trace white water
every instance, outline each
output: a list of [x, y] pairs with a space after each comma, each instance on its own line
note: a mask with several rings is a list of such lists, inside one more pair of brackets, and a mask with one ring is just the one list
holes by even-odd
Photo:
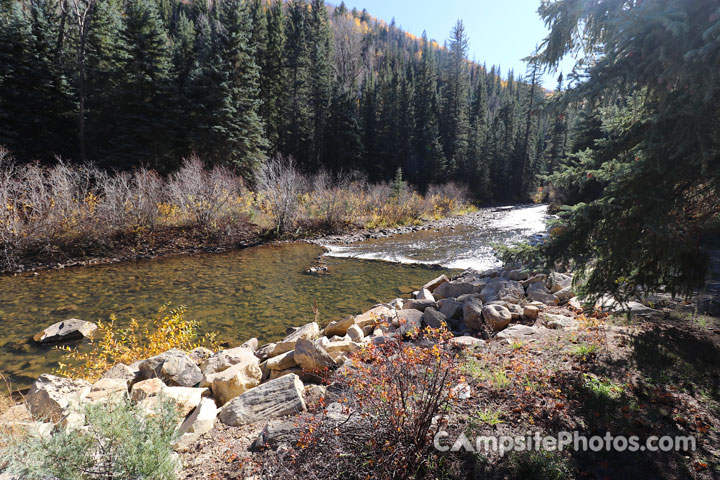
[[470, 224], [462, 224], [450, 229], [421, 231], [346, 245], [326, 245], [328, 256], [337, 257], [379, 260], [410, 264], [437, 264], [448, 268], [485, 270], [501, 264], [493, 252], [493, 244], [511, 245], [545, 232], [548, 217], [546, 205], [534, 205], [500, 209], [490, 208], [481, 210], [476, 220]]

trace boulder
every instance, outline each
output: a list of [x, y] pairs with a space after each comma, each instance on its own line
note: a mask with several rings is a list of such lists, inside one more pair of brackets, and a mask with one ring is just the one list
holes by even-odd
[[518, 303], [525, 297], [525, 291], [521, 284], [516, 281], [497, 278], [492, 281], [485, 286], [480, 293], [483, 303], [487, 303], [498, 300], [513, 303]]
[[306, 410], [306, 405], [304, 399], [304, 385], [297, 375], [290, 374], [270, 381], [252, 389], [235, 398], [221, 409], [219, 416], [220, 420], [227, 425], [238, 426], [279, 417], [290, 415]]
[[503, 329], [509, 324], [512, 319], [510, 311], [502, 305], [493, 304], [491, 305], [486, 305], [482, 310], [483, 317], [488, 325], [496, 331], [499, 331]]
[[66, 414], [69, 410], [78, 406], [91, 391], [91, 384], [83, 380], [74, 380], [47, 374], [43, 374], [34, 382], [25, 398], [27, 406], [34, 417], [56, 422]]
[[394, 312], [388, 307], [381, 305], [382, 306], [377, 306], [366, 312], [355, 317], [355, 323], [362, 328], [380, 322], [386, 322], [391, 320]]
[[404, 303], [403, 299], [397, 298], [391, 302], [387, 305], [392, 308], [397, 310], [402, 309]]
[[91, 402], [101, 401], [111, 399], [123, 399], [128, 393], [128, 384], [127, 380], [120, 378], [102, 378], [92, 385], [90, 393], [87, 395], [86, 399]]
[[527, 280], [529, 277], [529, 272], [528, 272], [524, 270], [513, 270], [508, 272], [508, 277], [510, 280], [519, 281]]
[[261, 362], [267, 360], [272, 352], [273, 352], [277, 345], [276, 343], [270, 343], [264, 345], [256, 350], [255, 354]]
[[348, 330], [346, 334], [353, 342], [361, 342], [364, 338], [365, 336], [363, 331], [360, 327], [356, 325], [352, 325]]
[[163, 380], [167, 385], [174, 386], [182, 386], [191, 387], [196, 385], [203, 379], [203, 375], [200, 369], [190, 357], [183, 352], [177, 349], [173, 349], [150, 358], [140, 363], [139, 368], [141, 378], [146, 379], [158, 377]]
[[549, 314], [545, 313], [543, 317], [544, 322], [547, 327], [553, 329], [563, 329], [571, 327], [574, 323], [573, 318], [566, 316], [553, 314]]
[[467, 327], [474, 331], [480, 331], [483, 327], [483, 304], [478, 300], [474, 299], [465, 303], [463, 307], [463, 319]]
[[[200, 368], [203, 374], [206, 378], [210, 375], [221, 372], [237, 364], [251, 362], [257, 363], [259, 361], [253, 350], [245, 347], [238, 347], [231, 349], [223, 350], [202, 362]], [[203, 386], [207, 386], [207, 382], [203, 381]]]
[[533, 320], [537, 319], [538, 316], [540, 311], [538, 307], [533, 305], [526, 305], [523, 309], [523, 316], [524, 316], [529, 319]]
[[422, 311], [429, 307], [437, 308], [437, 304], [434, 300], [424, 299], [416, 299], [408, 301], [404, 305], [404, 309], [413, 309], [417, 310]]
[[397, 311], [397, 319], [399, 323], [398, 331], [401, 336], [409, 335], [414, 333], [418, 333], [422, 327], [423, 312], [413, 309], [405, 309]]
[[540, 282], [544, 283], [547, 279], [547, 275], [543, 274], [539, 274], [533, 276], [526, 280], [524, 280], [520, 282], [523, 287], [526, 288], [530, 285], [536, 283]]
[[418, 293], [416, 297], [417, 300], [428, 300], [434, 302], [435, 302], [435, 298], [429, 290], [425, 288], [422, 288]]
[[206, 360], [214, 355], [214, 352], [204, 347], [196, 347], [188, 353], [188, 356], [194, 361], [196, 365], [200, 365]]
[[540, 292], [548, 294], [551, 292], [545, 287], [545, 284], [541, 282], [536, 282], [538, 283], [533, 283], [528, 286], [527, 289], [527, 294], [529, 294], [533, 292]]
[[294, 357], [294, 350], [269, 359], [267, 362], [267, 368], [271, 370], [284, 370], [298, 366], [298, 365]]
[[520, 306], [516, 304], [511, 303], [503, 305], [510, 311], [512, 318], [513, 321], [519, 320], [521, 316], [522, 316], [524, 311], [523, 307]]
[[309, 372], [322, 370], [334, 367], [336, 363], [324, 348], [312, 341], [304, 339], [300, 339], [296, 342], [294, 359], [297, 363], [304, 371]]
[[549, 293], [545, 293], [541, 291], [535, 290], [537, 291], [532, 291], [528, 293], [528, 300], [534, 302], [538, 302], [542, 303], [546, 305], [557, 305], [559, 302], [558, 298], [554, 295]]
[[134, 369], [122, 363], [118, 363], [102, 375], [101, 379], [120, 379], [125, 380], [128, 385], [134, 382], [139, 375], [139, 369]]
[[433, 328], [440, 328], [446, 324], [446, 316], [431, 306], [425, 309], [423, 316], [423, 321], [426, 326]]
[[562, 302], [566, 302], [570, 300], [571, 298], [575, 297], [575, 295], [572, 289], [572, 287], [566, 287], [562, 289], [555, 292], [553, 292], [555, 296], [558, 300]]
[[270, 449], [275, 450], [282, 444], [293, 446], [298, 439], [302, 428], [294, 422], [290, 421], [285, 421], [275, 420], [267, 423], [259, 435], [251, 445], [249, 450], [253, 452], [258, 452]]
[[133, 385], [131, 392], [131, 398], [134, 402], [139, 403], [149, 398], [155, 397], [160, 395], [162, 391], [166, 386], [159, 378], [153, 378], [141, 381]]
[[33, 336], [34, 341], [42, 344], [49, 343], [55, 343], [80, 339], [92, 336], [97, 329], [97, 325], [95, 323], [73, 318], [53, 324], [42, 331]]
[[548, 277], [546, 283], [550, 293], [555, 293], [563, 289], [572, 287], [572, 276], [556, 272], [552, 272]]
[[463, 349], [465, 348], [483, 345], [485, 343], [483, 340], [470, 336], [458, 336], [460, 337], [455, 337], [449, 340], [450, 346]]
[[346, 354], [352, 353], [358, 351], [362, 348], [362, 344], [355, 342], [347, 340], [341, 340], [343, 341], [330, 342], [325, 349], [328, 354], [331, 354], [337, 352], [348, 353]]
[[255, 387], [259, 384], [262, 378], [262, 371], [259, 366], [259, 361], [256, 357], [254, 361], [248, 360], [248, 361], [234, 365], [224, 371], [209, 375], [204, 380], [211, 385], [212, 392], [219, 404], [223, 405], [230, 401], [234, 398]]
[[471, 283], [459, 281], [455, 281], [443, 283], [433, 291], [433, 296], [437, 299], [456, 297], [465, 294], [474, 292], [475, 286]]
[[295, 344], [299, 339], [312, 340], [317, 339], [320, 333], [318, 324], [315, 322], [311, 322], [299, 328], [285, 337], [282, 341], [278, 342], [270, 355], [270, 357], [278, 355], [295, 349]]
[[453, 298], [446, 298], [448, 299], [443, 299], [438, 302], [439, 312], [443, 314], [447, 319], [458, 318], [462, 315], [463, 309], [463, 304], [455, 299]]
[[423, 285], [422, 289], [428, 290], [431, 293], [441, 285], [450, 281], [445, 275], [441, 275]]
[[174, 446], [177, 450], [186, 448], [204, 434], [210, 431], [214, 428], [215, 421], [217, 417], [219, 409], [217, 408], [213, 399], [207, 397], [203, 397], [190, 416], [186, 418], [177, 431], [178, 436]]
[[271, 370], [270, 375], [268, 379], [271, 380], [292, 374], [302, 377], [304, 373], [301, 367], [294, 367], [284, 370]]
[[161, 391], [161, 396], [174, 401], [179, 416], [184, 418], [191, 412], [196, 409], [204, 397], [209, 396], [209, 388], [177, 387], [164, 387]]
[[495, 338], [505, 340], [509, 343], [519, 340], [522, 341], [534, 341], [539, 333], [537, 328], [524, 325], [513, 325], [498, 333]]
[[258, 339], [254, 337], [243, 343], [240, 347], [247, 348], [253, 351], [253, 352], [257, 351], [259, 343]]
[[344, 336], [349, 328], [355, 324], [355, 320], [353, 316], [349, 316], [344, 319], [332, 322], [325, 327], [323, 334], [328, 337], [336, 336]]

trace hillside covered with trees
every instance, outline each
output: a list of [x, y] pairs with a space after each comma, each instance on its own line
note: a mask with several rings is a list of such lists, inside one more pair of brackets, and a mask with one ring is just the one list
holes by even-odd
[[467, 58], [468, 43], [462, 22], [457, 23], [444, 47], [425, 37], [419, 38], [360, 11], [326, 5], [323, 1], [207, 0], [2, 0], [0, 6], [0, 144], [8, 148], [16, 160], [52, 162], [56, 157], [122, 171], [143, 165], [165, 173], [175, 171], [192, 152], [209, 164], [231, 166], [252, 184], [258, 167], [274, 155], [292, 156], [305, 173], [363, 171], [371, 181], [391, 181], [400, 167], [405, 178], [424, 190], [427, 185], [455, 180], [468, 184], [477, 197], [484, 200], [523, 199], [536, 188], [536, 173], [546, 170], [546, 156], [560, 157], [567, 142], [566, 120], [562, 116], [549, 120], [542, 108], [546, 93], [537, 83], [540, 72], [536, 65], [523, 75], [469, 62]]

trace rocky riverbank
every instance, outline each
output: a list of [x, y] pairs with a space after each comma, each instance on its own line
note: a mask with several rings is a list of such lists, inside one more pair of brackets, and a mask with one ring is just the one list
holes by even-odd
[[[128, 398], [152, 413], [161, 398], [171, 398], [180, 413], [175, 444], [183, 462], [181, 478], [271, 478], [265, 465], [272, 458], [285, 458], [302, 436], [308, 416], [347, 416], [340, 397], [348, 394], [333, 388], [340, 378], [357, 367], [357, 355], [368, 348], [401, 342], [424, 347], [464, 352], [465, 369], [477, 380], [451, 386], [463, 392], [453, 412], [447, 412], [448, 427], [466, 425], [484, 407], [485, 430], [515, 432], [531, 424], [540, 429], [581, 428], [587, 422], [583, 394], [588, 385], [607, 389], [607, 401], [613, 403], [646, 387], [636, 367], [610, 375], [609, 366], [631, 354], [628, 341], [651, 330], [647, 326], [606, 325], [606, 315], [585, 317], [572, 290], [571, 275], [499, 269], [483, 272], [467, 271], [453, 280], [441, 276], [430, 280], [410, 297], [375, 306], [367, 312], [320, 327], [316, 321], [291, 329], [285, 339], [261, 346], [254, 338], [239, 347], [213, 352], [201, 347], [186, 353], [175, 349], [130, 365], [116, 365], [93, 384], [44, 374], [33, 385], [23, 403], [0, 415], [0, 426], [34, 430], [44, 435], [83, 427], [82, 405], [106, 401], [118, 396]], [[698, 463], [695, 478], [706, 478], [701, 455], [707, 455], [716, 436], [710, 428], [718, 425], [717, 411], [691, 397], [671, 395], [672, 405], [685, 406], [699, 420], [680, 429], [703, 436], [699, 453], [689, 457], [688, 464]], [[415, 334], [424, 327], [450, 330], [450, 339], [429, 341]], [[641, 406], [633, 418], [649, 428], [659, 417]], [[490, 455], [490, 464], [500, 469], [510, 468], [501, 457]], [[611, 472], [632, 473], [635, 468], [623, 464], [609, 467]], [[663, 314], [658, 309], [636, 308], [645, 315]], [[580, 458], [576, 467], [586, 472], [588, 458]], [[673, 463], [674, 472], [685, 472], [685, 467]], [[601, 414], [602, 420], [617, 421], [613, 415]], [[486, 420], [494, 414], [498, 421]]]

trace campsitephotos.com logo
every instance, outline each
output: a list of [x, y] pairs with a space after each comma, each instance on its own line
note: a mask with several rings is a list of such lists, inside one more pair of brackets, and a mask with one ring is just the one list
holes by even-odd
[[615, 436], [608, 432], [603, 436], [589, 436], [583, 435], [578, 432], [560, 432], [554, 436], [545, 436], [537, 432], [528, 432], [524, 435], [516, 436], [503, 435], [497, 436], [478, 436], [471, 440], [464, 433], [453, 438], [447, 431], [439, 431], [434, 438], [434, 448], [441, 452], [456, 452], [461, 451], [481, 453], [495, 452], [502, 456], [507, 452], [544, 451], [561, 451], [565, 449], [571, 449], [576, 451], [657, 452], [684, 451], [696, 451], [696, 440], [694, 436], [650, 436], [643, 440], [637, 436]]

